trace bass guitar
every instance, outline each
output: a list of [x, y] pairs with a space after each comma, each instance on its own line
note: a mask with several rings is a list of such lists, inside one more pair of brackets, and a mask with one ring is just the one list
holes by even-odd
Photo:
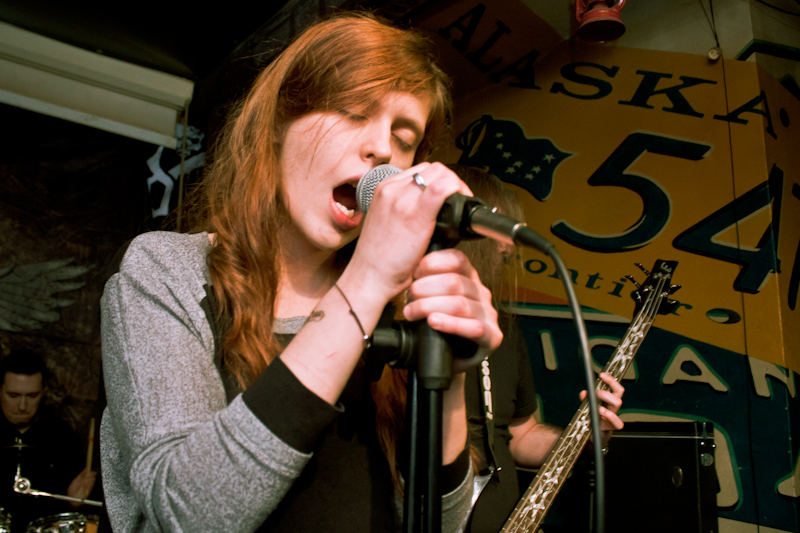
[[[584, 400], [569, 424], [564, 430], [531, 484], [503, 527], [500, 533], [536, 532], [587, 442], [591, 433], [588, 400]], [[630, 276], [625, 276], [637, 286], [634, 296], [636, 301], [635, 316], [625, 335], [619, 343], [603, 370], [618, 380], [622, 379], [638, 349], [658, 314], [668, 314], [678, 303], [667, 298], [681, 286], [669, 284], [678, 262], [657, 260], [651, 274], [641, 264], [636, 264], [648, 277], [644, 284], [640, 285]], [[595, 390], [611, 390], [606, 383], [597, 379]]]

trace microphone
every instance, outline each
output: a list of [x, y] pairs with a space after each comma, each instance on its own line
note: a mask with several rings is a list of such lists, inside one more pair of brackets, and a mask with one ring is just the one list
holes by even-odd
[[[496, 207], [492, 207], [479, 198], [466, 196], [459, 193], [455, 193], [447, 198], [437, 218], [437, 229], [444, 238], [452, 241], [488, 237], [503, 243], [514, 245], [520, 245], [537, 249], [548, 255], [554, 250], [554, 246], [525, 224], [499, 213]], [[380, 182], [403, 171], [394, 165], [383, 164], [374, 168], [364, 174], [356, 185], [356, 198], [359, 208], [366, 214], [370, 206], [375, 189]]]

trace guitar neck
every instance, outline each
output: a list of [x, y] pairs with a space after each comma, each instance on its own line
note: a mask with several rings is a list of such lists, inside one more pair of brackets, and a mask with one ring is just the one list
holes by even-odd
[[[556, 443], [532, 483], [526, 491], [504, 526], [500, 533], [536, 532], [567, 477], [589, 439], [591, 432], [588, 400], [584, 400]], [[618, 380], [622, 379], [639, 347], [654, 321], [662, 306], [662, 299], [668, 296], [670, 274], [661, 276], [657, 274], [652, 277], [656, 279], [655, 286], [642, 289], [643, 302], [640, 309], [603, 370]], [[595, 385], [595, 390], [611, 390], [606, 383], [598, 379]]]

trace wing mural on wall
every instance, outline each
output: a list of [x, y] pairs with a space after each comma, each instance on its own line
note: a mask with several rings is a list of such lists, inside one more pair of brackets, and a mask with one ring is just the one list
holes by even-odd
[[59, 309], [72, 305], [75, 300], [61, 294], [82, 288], [86, 283], [76, 279], [91, 270], [94, 266], [81, 266], [72, 264], [75, 258], [67, 258], [38, 263], [26, 264], [11, 263], [0, 266], [0, 329], [12, 332], [19, 332], [40, 329], [47, 323], [57, 322], [61, 317]]

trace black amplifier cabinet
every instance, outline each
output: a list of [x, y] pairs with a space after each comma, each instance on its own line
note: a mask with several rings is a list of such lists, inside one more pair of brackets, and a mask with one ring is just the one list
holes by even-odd
[[707, 422], [635, 422], [625, 424], [625, 428], [615, 433], [610, 441], [606, 458], [606, 519], [608, 533], [646, 532], [718, 533], [716, 495], [719, 490], [715, 467], [713, 423]]

